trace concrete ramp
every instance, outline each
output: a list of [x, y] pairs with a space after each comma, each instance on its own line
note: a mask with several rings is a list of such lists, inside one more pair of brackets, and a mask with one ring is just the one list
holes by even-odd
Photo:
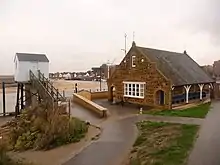
[[85, 108], [73, 102], [71, 104], [71, 116], [73, 116], [85, 121], [88, 121], [93, 124], [98, 124], [102, 122], [103, 120], [104, 119], [97, 116], [97, 115]]
[[83, 107], [89, 111], [93, 112], [93, 113], [98, 115], [103, 118], [106, 117], [107, 117], [107, 108], [105, 108], [99, 105], [83, 96], [79, 95], [75, 93], [73, 95], [73, 102], [78, 104], [79, 105]]

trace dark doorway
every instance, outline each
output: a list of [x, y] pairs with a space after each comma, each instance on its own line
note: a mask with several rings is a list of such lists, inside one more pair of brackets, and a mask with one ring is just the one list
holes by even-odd
[[159, 89], [156, 93], [156, 103], [159, 105], [164, 105], [165, 103], [165, 95], [164, 91], [160, 90]]
[[114, 90], [115, 90], [114, 86], [111, 86], [110, 91], [110, 97], [109, 101], [112, 102], [113, 102], [114, 98]]

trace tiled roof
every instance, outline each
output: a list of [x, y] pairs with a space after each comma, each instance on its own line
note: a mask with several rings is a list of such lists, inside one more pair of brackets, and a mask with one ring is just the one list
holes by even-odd
[[22, 53], [16, 53], [16, 55], [19, 61], [32, 61], [45, 62], [49, 62], [49, 61], [47, 57], [45, 54], [36, 54]]
[[153, 62], [156, 62], [157, 66], [157, 67], [164, 75], [165, 76], [171, 80], [174, 86], [177, 86], [189, 84], [207, 83], [214, 82], [214, 80], [186, 53], [179, 53], [160, 50], [150, 48], [138, 47], [137, 45], [137, 49], [140, 51], [148, 58]]

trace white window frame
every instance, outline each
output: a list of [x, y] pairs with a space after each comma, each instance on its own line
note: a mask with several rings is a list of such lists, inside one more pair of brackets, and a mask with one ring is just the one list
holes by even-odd
[[136, 65], [134, 64], [136, 57], [134, 54], [132, 57], [131, 63], [132, 61], [132, 67], [136, 67]]
[[124, 88], [124, 97], [139, 98], [143, 99], [145, 96], [145, 84], [147, 83], [143, 82], [131, 82], [125, 81], [123, 82]]

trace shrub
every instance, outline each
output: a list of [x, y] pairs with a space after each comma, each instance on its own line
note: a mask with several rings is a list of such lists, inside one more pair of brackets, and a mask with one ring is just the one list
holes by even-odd
[[74, 142], [78, 142], [82, 138], [83, 138], [88, 130], [88, 126], [85, 122], [73, 117], [69, 118], [68, 114], [63, 113], [59, 113], [64, 110], [60, 110], [59, 108], [54, 110], [50, 110], [46, 106], [42, 105], [35, 108], [30, 108], [23, 111], [18, 119], [16, 119], [7, 125], [10, 127], [9, 139], [10, 138], [9, 142], [13, 150], [26, 150], [30, 149], [45, 150], [53, 148], [62, 145]]

